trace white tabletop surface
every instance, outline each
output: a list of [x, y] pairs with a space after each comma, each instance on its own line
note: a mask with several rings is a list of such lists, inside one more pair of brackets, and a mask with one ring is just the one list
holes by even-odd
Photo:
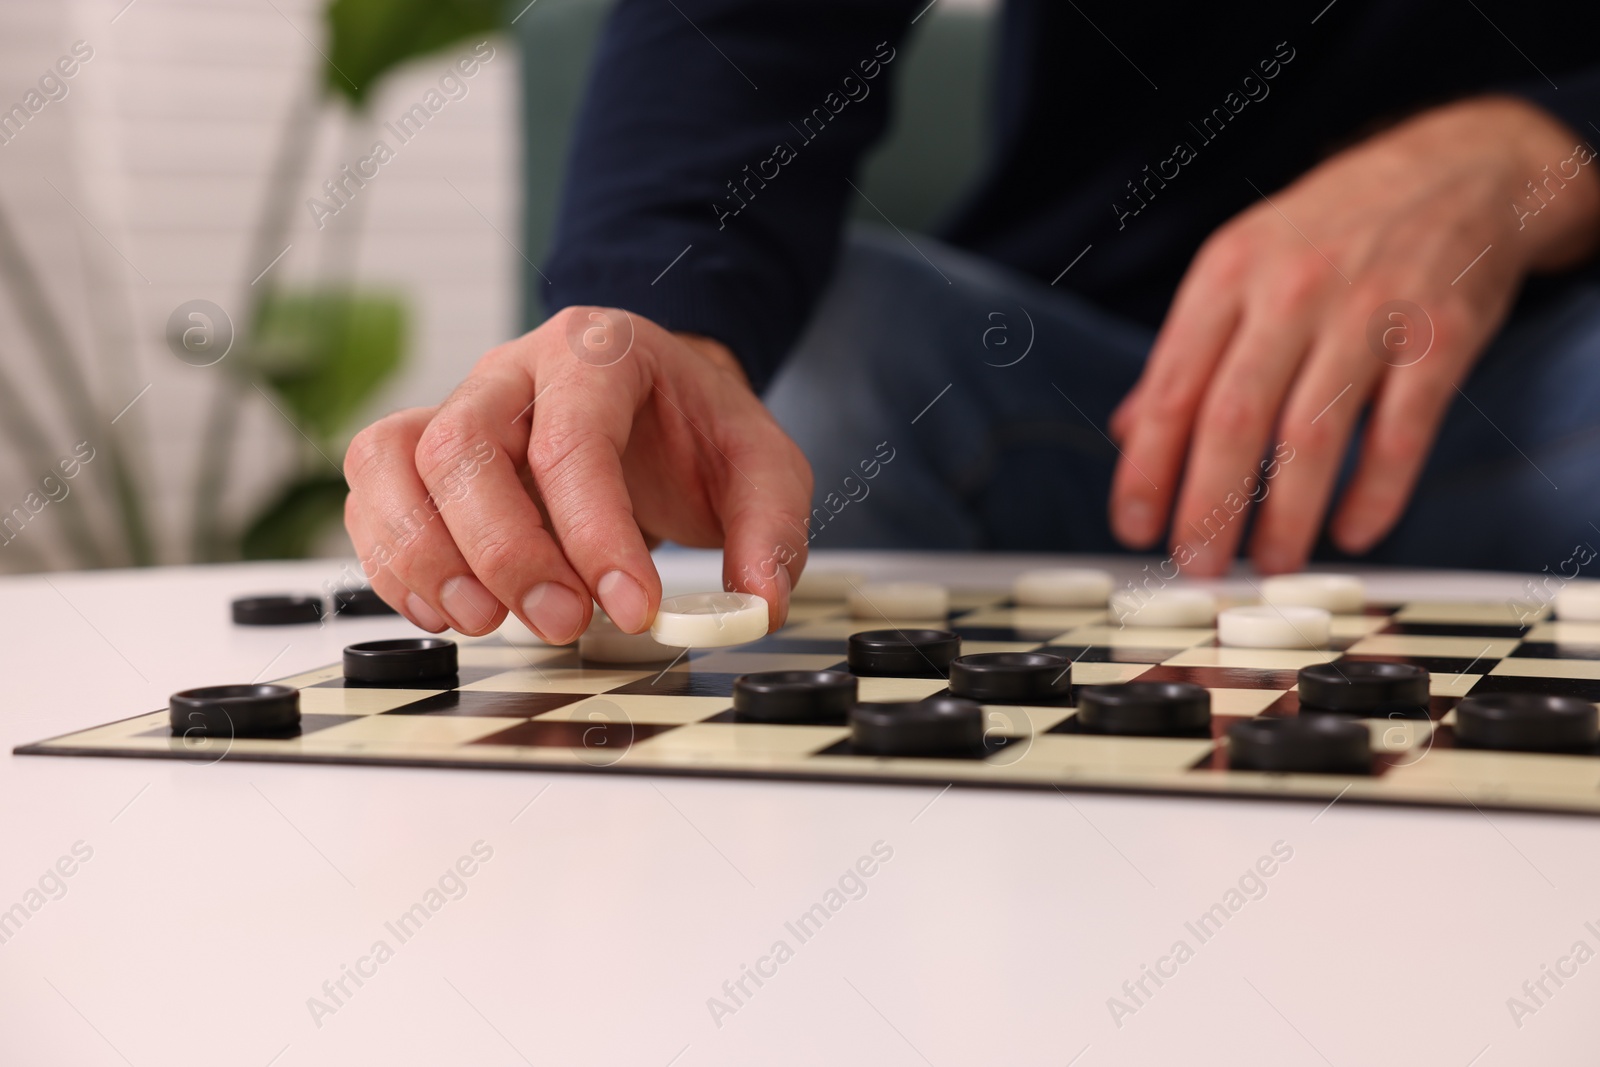
[[[226, 621], [232, 595], [318, 588], [337, 562], [22, 577], [0, 581], [0, 910], [13, 909], [0, 949], [0, 1065], [606, 1064], [1145, 1065], [1594, 1064], [1599, 1058], [1600, 820], [1281, 803], [583, 775], [10, 756], [11, 746], [163, 706], [170, 692], [195, 685], [281, 676], [336, 660], [344, 643], [407, 631], [399, 620], [342, 620], [324, 627], [241, 629]], [[1462, 598], [1515, 596], [1518, 578], [1400, 575], [1373, 578], [1375, 594]], [[955, 584], [994, 584], [1030, 560], [957, 561], [844, 559], [879, 574], [933, 574]], [[1292, 855], [1204, 942], [1188, 928], [1275, 846]], [[481, 857], [419, 929], [403, 942], [388, 928], [476, 847]], [[662, 563], [672, 589], [715, 586], [715, 560], [676, 553]], [[381, 942], [391, 950], [334, 1001], [322, 988]], [[844, 901], [804, 942], [787, 927], [816, 904]], [[887, 858], [830, 902], [826, 894], [875, 846]], [[734, 1000], [723, 986], [758, 964], [770, 975]], [[1122, 987], [1159, 963], [1170, 975], [1132, 999]], [[1546, 964], [1572, 975], [1532, 990]], [[1181, 939], [1192, 951], [1182, 963], [1161, 961]], [[1109, 997], [1137, 1010], [1113, 1019]]]

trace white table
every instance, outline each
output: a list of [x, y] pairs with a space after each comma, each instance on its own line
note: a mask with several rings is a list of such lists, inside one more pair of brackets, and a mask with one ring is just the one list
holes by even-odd
[[[241, 593], [318, 588], [336, 562], [27, 577], [0, 581], [0, 910], [22, 901], [57, 862], [74, 872], [0, 943], [0, 1064], [11, 1065], [594, 1064], [1081, 1064], [1594, 1064], [1600, 962], [1586, 962], [1517, 1026], [1506, 1003], [1581, 940], [1600, 951], [1600, 822], [1578, 818], [1248, 802], [572, 775], [9, 756], [11, 746], [159, 707], [177, 688], [292, 673], [335, 660], [343, 644], [408, 630], [397, 620], [341, 620], [324, 628], [245, 629], [227, 623], [227, 600]], [[956, 584], [994, 584], [1031, 560], [851, 559], [878, 574], [935, 573]], [[1281, 840], [1294, 854], [1204, 944], [1187, 928]], [[1374, 577], [1377, 594], [1505, 598], [1521, 586], [1512, 577]], [[879, 842], [894, 854], [804, 943], [787, 928]], [[493, 853], [404, 943], [388, 928], [476, 844]], [[1194, 952], [1187, 960], [1136, 1004], [1122, 989], [1183, 939]], [[715, 560], [678, 553], [662, 563], [671, 587], [715, 585]], [[793, 951], [740, 1001], [722, 989], [782, 939]], [[382, 940], [393, 950], [337, 1003], [322, 989]], [[1114, 1023], [1109, 997], [1139, 1009]], [[709, 997], [737, 1010], [713, 1020]]]

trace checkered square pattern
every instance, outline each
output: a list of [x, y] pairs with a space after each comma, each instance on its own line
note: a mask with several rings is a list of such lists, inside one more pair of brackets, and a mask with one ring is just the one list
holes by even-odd
[[[1072, 702], [1058, 707], [988, 706], [987, 752], [962, 759], [888, 759], [852, 752], [847, 724], [778, 725], [742, 723], [730, 708], [734, 679], [758, 671], [844, 669], [849, 634], [895, 624], [852, 619], [842, 603], [798, 605], [791, 626], [742, 647], [693, 651], [669, 664], [628, 668], [582, 662], [575, 649], [512, 645], [497, 637], [462, 640], [456, 684], [379, 687], [347, 683], [336, 664], [282, 680], [301, 689], [303, 724], [298, 736], [274, 739], [174, 738], [164, 710], [21, 747], [18, 753], [402, 764], [611, 772], [671, 771], [730, 776], [1104, 790], [1192, 795], [1223, 795], [1572, 811], [1600, 814], [1600, 754], [1552, 755], [1471, 750], [1454, 744], [1454, 707], [1466, 695], [1522, 691], [1567, 694], [1600, 703], [1600, 624], [1518, 620], [1505, 605], [1461, 603], [1370, 605], [1359, 614], [1334, 618], [1329, 648], [1310, 651], [1221, 647], [1213, 629], [1122, 628], [1101, 611], [1021, 608], [1002, 596], [963, 591], [944, 625], [962, 637], [963, 653], [1040, 649], [1072, 659], [1074, 686], [1140, 681], [1183, 681], [1203, 685], [1212, 695], [1213, 727], [1193, 737], [1107, 737], [1078, 728]], [[1256, 773], [1227, 769], [1228, 727], [1247, 718], [1298, 715], [1297, 670], [1316, 663], [1402, 661], [1430, 671], [1432, 699], [1425, 715], [1366, 720], [1378, 759], [1371, 776]], [[860, 678], [858, 695], [865, 701], [916, 700], [945, 690], [940, 678]]]

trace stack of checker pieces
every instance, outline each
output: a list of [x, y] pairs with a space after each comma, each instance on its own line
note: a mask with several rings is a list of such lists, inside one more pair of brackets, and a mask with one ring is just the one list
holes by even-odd
[[[174, 737], [167, 709], [17, 748], [17, 754], [134, 757], [638, 773], [1300, 799], [1600, 814], [1600, 750], [1554, 754], [1464, 748], [1454, 738], [1454, 707], [1466, 695], [1536, 692], [1600, 701], [1600, 624], [1517, 619], [1506, 604], [1424, 603], [1367, 606], [1361, 614], [1335, 615], [1326, 650], [1221, 648], [1211, 628], [1117, 627], [1101, 609], [1022, 608], [1001, 594], [957, 591], [943, 626], [961, 638], [961, 654], [1044, 651], [1070, 659], [1074, 687], [1138, 681], [1194, 683], [1210, 691], [1213, 717], [1210, 737], [1101, 736], [1078, 729], [1070, 700], [1050, 706], [984, 705], [987, 727], [983, 751], [963, 757], [885, 757], [853, 751], [849, 726], [744, 722], [731, 708], [735, 679], [754, 672], [844, 670], [847, 638], [864, 629], [927, 628], [929, 620], [854, 620], [843, 602], [796, 602], [786, 627], [744, 647], [692, 651], [675, 664], [633, 667], [585, 665], [575, 649], [513, 644], [499, 637], [463, 641], [454, 679], [372, 685], [350, 682], [337, 665], [280, 680], [300, 691], [302, 718], [298, 735], [278, 738]], [[1229, 769], [1227, 730], [1245, 719], [1299, 715], [1297, 671], [1314, 663], [1411, 663], [1430, 672], [1431, 703], [1425, 717], [1366, 718], [1375, 758], [1368, 774], [1284, 773]], [[861, 701], [914, 701], [946, 691], [946, 681], [935, 677], [861, 677]]]

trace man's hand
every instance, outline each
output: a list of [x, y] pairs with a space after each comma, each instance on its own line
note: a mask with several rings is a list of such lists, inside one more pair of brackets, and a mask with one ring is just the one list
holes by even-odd
[[424, 630], [483, 634], [500, 625], [509, 606], [536, 634], [553, 643], [569, 643], [587, 627], [595, 599], [624, 631], [641, 632], [661, 602], [660, 581], [646, 546], [664, 539], [691, 546], [723, 546], [725, 587], [766, 597], [774, 628], [785, 618], [791, 584], [803, 567], [812, 481], [807, 461], [760, 404], [728, 350], [710, 339], [668, 333], [650, 322], [615, 309], [568, 308], [530, 333], [487, 354], [442, 406], [392, 414], [357, 434], [346, 457], [346, 525], [367, 575], [382, 598]]
[[[1123, 448], [1111, 501], [1113, 529], [1129, 546], [1147, 548], [1162, 534], [1176, 492], [1171, 537], [1175, 560], [1194, 574], [1223, 573], [1236, 553], [1244, 516], [1232, 507], [1252, 498], [1262, 501], [1251, 545], [1252, 560], [1266, 574], [1299, 568], [1314, 546], [1352, 430], [1364, 405], [1372, 405], [1356, 472], [1330, 525], [1334, 541], [1351, 554], [1369, 550], [1400, 517], [1458, 385], [1503, 321], [1526, 274], [1571, 265], [1594, 249], [1600, 217], [1600, 168], [1576, 134], [1531, 104], [1508, 98], [1483, 98], [1433, 110], [1337, 155], [1225, 224], [1203, 246], [1182, 282], [1140, 381], [1112, 418], [1111, 431]], [[1419, 306], [1431, 322], [1431, 350], [1379, 358], [1368, 341], [1369, 325], [1385, 304], [1399, 299]], [[1274, 452], [1293, 461], [1269, 466], [1271, 484], [1263, 488], [1261, 459]], [[1426, 343], [1427, 322], [1414, 322], [1411, 344]]]

